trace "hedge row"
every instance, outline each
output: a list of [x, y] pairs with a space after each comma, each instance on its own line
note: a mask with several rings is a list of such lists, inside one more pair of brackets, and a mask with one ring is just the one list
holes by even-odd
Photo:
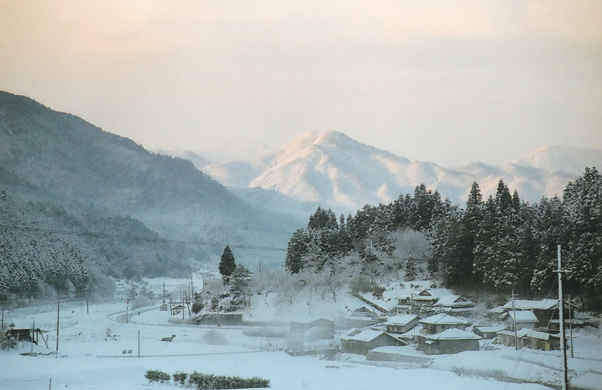
[[172, 377], [175, 384], [185, 385], [188, 378], [188, 385], [196, 387], [199, 390], [222, 389], [237, 389], [260, 388], [270, 388], [270, 380], [257, 377], [249, 378], [243, 378], [236, 376], [227, 376], [208, 374], [202, 374], [195, 371], [189, 377], [187, 373], [177, 372], [171, 376], [167, 373], [156, 370], [148, 370], [144, 376], [150, 383], [154, 382], [161, 383], [168, 383]]

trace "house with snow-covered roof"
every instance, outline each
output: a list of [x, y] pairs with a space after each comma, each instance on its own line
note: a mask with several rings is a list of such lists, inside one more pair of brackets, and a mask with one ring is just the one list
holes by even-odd
[[442, 312], [448, 313], [456, 315], [470, 315], [473, 311], [476, 304], [473, 302], [463, 297], [451, 294], [442, 296], [439, 299], [434, 305], [435, 308]]
[[[513, 305], [511, 300], [502, 307], [506, 312], [519, 311], [531, 311], [538, 318], [538, 326], [548, 327], [547, 326], [551, 320], [559, 318], [558, 307], [559, 307], [558, 300], [554, 299], [545, 299], [541, 300], [515, 300]], [[575, 305], [564, 302], [564, 310], [565, 318], [569, 319], [571, 314], [569, 308], [570, 306], [575, 307]]]
[[403, 346], [408, 344], [385, 332], [369, 329], [356, 329], [349, 332], [345, 335], [341, 337], [341, 348], [343, 352], [361, 354], [366, 355], [368, 351], [378, 347], [387, 346]]
[[552, 334], [544, 332], [537, 331], [530, 329], [522, 329], [515, 332], [510, 330], [498, 332], [497, 339], [497, 343], [509, 346], [515, 346], [516, 342], [519, 348], [525, 347], [533, 349], [540, 349], [545, 351], [556, 350], [560, 350], [560, 336], [556, 334]]
[[403, 295], [395, 298], [396, 304], [390, 311], [391, 313], [398, 314], [412, 314], [413, 310], [413, 300], [411, 295]]
[[467, 331], [455, 328], [450, 328], [436, 334], [422, 334], [418, 336], [419, 344], [419, 349], [430, 355], [435, 354], [452, 354], [467, 351], [478, 351], [480, 336]]
[[422, 306], [432, 307], [439, 300], [439, 296], [437, 296], [434, 292], [427, 289], [425, 289], [420, 292], [412, 297], [413, 301], [413, 303], [417, 305]]
[[481, 338], [486, 339], [492, 339], [496, 337], [499, 331], [500, 332], [506, 330], [506, 326], [474, 326], [473, 328], [473, 332], [477, 335], [481, 336]]
[[517, 329], [521, 329], [526, 328], [533, 329], [539, 321], [538, 319], [532, 311], [510, 311], [503, 314], [500, 319], [505, 322], [507, 326], [510, 330], [514, 330], [514, 325], [516, 324]]
[[384, 324], [388, 332], [393, 333], [398, 333], [400, 334], [405, 333], [416, 326], [418, 323], [420, 318], [416, 315], [408, 314], [401, 314], [395, 316], [389, 317]]
[[465, 330], [471, 323], [465, 319], [452, 316], [444, 313], [440, 313], [420, 320], [419, 322], [423, 325], [422, 333], [427, 334], [435, 334], [440, 333], [447, 329], [452, 328], [457, 328], [461, 330]]

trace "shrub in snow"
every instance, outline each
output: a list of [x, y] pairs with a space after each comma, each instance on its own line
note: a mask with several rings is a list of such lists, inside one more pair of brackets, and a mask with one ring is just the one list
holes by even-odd
[[379, 299], [383, 297], [383, 293], [387, 290], [385, 289], [387, 288], [380, 286], [376, 285], [378, 286], [374, 286], [371, 288], [371, 292], [374, 297]]
[[166, 383], [170, 381], [171, 377], [169, 374], [161, 371], [155, 370], [148, 370], [145, 375], [145, 377], [149, 382], [150, 383], [155, 382]]
[[193, 303], [192, 307], [192, 311], [194, 314], [198, 314], [204, 307], [204, 304], [201, 302], [197, 301]]
[[188, 374], [183, 372], [177, 372], [172, 375], [174, 383], [176, 384], [185, 385]]
[[194, 386], [199, 390], [220, 389], [234, 389], [257, 388], [270, 388], [270, 381], [262, 378], [255, 377], [248, 379], [235, 376], [234, 377], [226, 376], [219, 376], [211, 374], [202, 374], [195, 371], [190, 376], [188, 380], [189, 385]]

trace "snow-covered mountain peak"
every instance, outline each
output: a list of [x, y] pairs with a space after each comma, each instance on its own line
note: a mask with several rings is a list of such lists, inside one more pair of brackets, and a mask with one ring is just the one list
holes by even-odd
[[324, 159], [344, 160], [349, 158], [354, 157], [358, 154], [369, 156], [383, 160], [394, 160], [409, 163], [406, 158], [397, 156], [389, 152], [359, 142], [340, 132], [328, 130], [329, 131], [311, 131], [303, 133], [288, 143], [278, 151], [277, 163], [289, 162], [298, 158], [310, 158], [315, 161], [324, 161]]
[[517, 160], [498, 166], [476, 162], [457, 169], [446, 169], [429, 162], [412, 161], [369, 145], [363, 144], [340, 132], [334, 131], [310, 131], [301, 134], [276, 151], [249, 159], [243, 159], [225, 164], [214, 164], [202, 170], [225, 185], [247, 188], [260, 188], [277, 192], [303, 202], [307, 202], [345, 212], [357, 210], [367, 204], [387, 203], [402, 194], [412, 193], [417, 185], [424, 184], [429, 190], [438, 190], [443, 198], [447, 197], [454, 203], [462, 204], [466, 199], [472, 183], [477, 181], [484, 197], [494, 194], [501, 179], [512, 191], [517, 190], [521, 198], [532, 202], [539, 201], [542, 196], [561, 195], [566, 183], [582, 174], [585, 167], [602, 166], [602, 151], [550, 146], [542, 147]]

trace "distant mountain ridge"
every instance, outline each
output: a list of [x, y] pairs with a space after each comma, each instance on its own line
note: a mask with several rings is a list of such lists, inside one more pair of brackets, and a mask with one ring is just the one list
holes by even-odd
[[559, 171], [574, 175], [582, 175], [585, 167], [595, 166], [599, 168], [602, 163], [602, 150], [595, 150], [560, 146], [552, 145], [548, 145], [535, 150], [512, 162], [516, 165], [541, 169], [551, 172]]
[[507, 163], [499, 167], [476, 163], [455, 169], [447, 169], [432, 163], [413, 161], [356, 141], [342, 133], [334, 131], [312, 131], [300, 135], [278, 150], [250, 158], [205, 166], [203, 171], [225, 185], [240, 188], [261, 188], [283, 194], [303, 202], [309, 202], [343, 211], [354, 211], [366, 204], [376, 204], [397, 198], [400, 194], [413, 193], [415, 187], [423, 182], [428, 189], [437, 190], [454, 203], [463, 204], [473, 182], [478, 182], [484, 196], [494, 193], [500, 178], [512, 191], [517, 190], [523, 200], [537, 202], [544, 196], [560, 196], [567, 183], [582, 174], [586, 166], [602, 166], [602, 150], [585, 150], [555, 146], [543, 147], [511, 163]]

